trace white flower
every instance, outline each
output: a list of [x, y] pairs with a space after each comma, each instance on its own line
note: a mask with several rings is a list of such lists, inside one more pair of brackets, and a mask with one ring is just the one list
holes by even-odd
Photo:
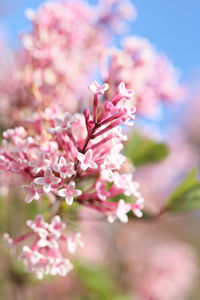
[[30, 203], [33, 199], [38, 200], [39, 200], [39, 195], [38, 190], [37, 190], [35, 185], [33, 181], [31, 184], [32, 185], [24, 185], [23, 187], [27, 193], [27, 195], [25, 199], [26, 204], [27, 203]]
[[128, 218], [127, 214], [131, 209], [131, 205], [126, 203], [125, 202], [123, 199], [120, 199], [118, 203], [117, 212], [116, 210], [116, 215], [121, 222], [126, 223], [128, 222]]
[[43, 153], [41, 153], [38, 158], [38, 160], [33, 160], [29, 161], [28, 165], [33, 168], [32, 172], [36, 174], [38, 173], [42, 170], [44, 170], [49, 164], [49, 160], [47, 159], [45, 159], [45, 154]]
[[74, 163], [72, 162], [67, 163], [64, 157], [61, 157], [58, 163], [53, 165], [53, 170], [59, 173], [60, 173], [60, 177], [62, 178], [71, 177], [72, 175], [76, 174], [75, 170], [74, 169]]
[[58, 195], [62, 197], [65, 197], [66, 202], [69, 206], [70, 205], [73, 203], [73, 198], [76, 196], [78, 196], [82, 194], [83, 193], [79, 190], [76, 190], [75, 187], [75, 182], [73, 181], [69, 183], [66, 188], [62, 189], [58, 191]]
[[90, 85], [89, 86], [89, 90], [93, 92], [95, 94], [103, 95], [106, 90], [108, 90], [109, 86], [107, 83], [106, 83], [101, 86], [99, 85], [97, 81], [95, 81]]
[[39, 177], [35, 179], [34, 180], [35, 183], [39, 185], [43, 185], [43, 188], [44, 192], [48, 193], [51, 189], [52, 185], [56, 185], [56, 184], [60, 183], [61, 179], [53, 175], [52, 172], [51, 168], [48, 168], [44, 173], [44, 177]]
[[89, 168], [93, 169], [97, 169], [98, 167], [96, 163], [92, 160], [93, 153], [92, 149], [90, 149], [84, 154], [83, 154], [79, 152], [77, 155], [78, 160], [81, 162], [81, 169], [84, 171], [88, 169]]
[[58, 133], [57, 134], [64, 132], [66, 132], [70, 127], [71, 129], [71, 124], [72, 118], [71, 114], [67, 113], [64, 119], [64, 120], [57, 118], [55, 118], [55, 126], [53, 127], [47, 128], [47, 131], [52, 134]]
[[76, 251], [78, 247], [83, 247], [84, 245], [83, 241], [81, 239], [81, 233], [77, 232], [79, 233], [76, 233], [74, 238], [69, 237], [67, 241], [67, 244], [69, 253], [74, 254]]

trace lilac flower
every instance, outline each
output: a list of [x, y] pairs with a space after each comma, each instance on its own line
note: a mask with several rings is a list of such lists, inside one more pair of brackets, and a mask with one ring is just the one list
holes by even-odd
[[81, 166], [80, 164], [82, 170], [84, 171], [88, 169], [89, 168], [93, 169], [97, 169], [98, 167], [96, 163], [92, 160], [93, 154], [93, 153], [92, 149], [90, 149], [84, 154], [83, 154], [79, 152], [77, 155], [78, 160], [81, 162]]
[[116, 210], [116, 215], [119, 219], [121, 222], [126, 223], [128, 222], [128, 218], [127, 214], [131, 209], [131, 205], [127, 203], [124, 203], [126, 202], [122, 199], [120, 199], [118, 203], [117, 212]]
[[32, 168], [33, 173], [37, 174], [38, 173], [42, 170], [44, 170], [48, 165], [49, 167], [49, 160], [47, 159], [45, 159], [45, 154], [43, 153], [41, 153], [38, 158], [37, 160], [30, 160], [28, 164], [29, 166], [33, 168], [33, 170]]
[[66, 224], [62, 223], [59, 216], [55, 216], [50, 224], [44, 221], [43, 217], [41, 215], [37, 215], [34, 221], [28, 220], [27, 225], [33, 230], [25, 234], [13, 240], [12, 240], [8, 234], [4, 235], [5, 239], [9, 242], [9, 246], [14, 247], [22, 242], [26, 242], [31, 236], [33, 238], [33, 242], [32, 246], [27, 246], [26, 243], [23, 247], [22, 252], [18, 259], [23, 261], [27, 272], [34, 272], [38, 279], [42, 279], [44, 275], [48, 275], [49, 274], [54, 276], [56, 275], [65, 276], [72, 270], [73, 266], [69, 260], [63, 256], [60, 247], [61, 242], [67, 243], [68, 247], [68, 251], [70, 254], [74, 254], [77, 248], [83, 246], [81, 239], [80, 233], [76, 233], [74, 238], [72, 237], [67, 237], [63, 232]]
[[64, 157], [61, 157], [58, 163], [53, 165], [54, 172], [55, 171], [59, 173], [60, 173], [60, 177], [63, 178], [70, 177], [75, 174], [76, 174], [75, 170], [74, 169], [74, 162], [71, 162], [67, 163]]
[[78, 247], [83, 247], [84, 245], [81, 239], [81, 235], [79, 232], [75, 234], [74, 238], [70, 237], [68, 237], [67, 242], [68, 249], [69, 253], [74, 254], [76, 251]]
[[25, 202], [28, 203], [32, 202], [33, 198], [35, 200], [39, 200], [40, 197], [38, 192], [39, 192], [36, 187], [34, 183], [31, 183], [31, 185], [25, 185], [23, 186], [24, 190], [28, 193], [25, 199]]
[[72, 118], [70, 114], [68, 112], [64, 118], [64, 120], [57, 118], [55, 118], [55, 126], [53, 127], [48, 128], [47, 131], [51, 133], [52, 134], [56, 134], [54, 133], [59, 134], [65, 132], [70, 128], [71, 128], [71, 122]]
[[144, 208], [144, 199], [141, 197], [137, 199], [135, 203], [131, 205], [131, 209], [136, 217], [141, 218], [143, 215], [142, 209]]
[[61, 197], [65, 197], [65, 200], [68, 205], [71, 205], [73, 202], [73, 198], [77, 196], [81, 195], [82, 192], [80, 190], [76, 190], [75, 187], [75, 182], [73, 181], [69, 183], [66, 187], [66, 188], [59, 190], [58, 191], [58, 195]]
[[34, 182], [39, 185], [43, 185], [43, 188], [44, 192], [48, 193], [51, 190], [52, 186], [52, 185], [56, 185], [56, 184], [60, 183], [61, 179], [53, 175], [52, 172], [51, 168], [48, 168], [44, 173], [44, 177], [39, 177], [34, 179]]
[[99, 85], [97, 81], [95, 81], [90, 85], [89, 86], [89, 90], [93, 92], [95, 94], [103, 95], [104, 94], [107, 89], [108, 91], [109, 85], [106, 83], [101, 86]]

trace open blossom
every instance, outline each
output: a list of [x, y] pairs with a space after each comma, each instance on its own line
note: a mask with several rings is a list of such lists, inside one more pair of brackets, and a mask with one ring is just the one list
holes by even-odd
[[73, 202], [73, 198], [77, 196], [81, 195], [82, 192], [80, 190], [76, 190], [75, 187], [75, 181], [74, 183], [73, 181], [69, 183], [66, 187], [66, 188], [59, 190], [58, 191], [58, 195], [62, 197], [65, 197], [65, 200], [68, 205], [71, 205]]
[[122, 199], [120, 199], [118, 205], [117, 211], [116, 213], [117, 217], [122, 221], [120, 222], [126, 223], [128, 222], [128, 218], [127, 214], [131, 209], [131, 208], [130, 204], [124, 203], [126, 202]]
[[78, 247], [83, 247], [84, 245], [82, 240], [81, 239], [81, 235], [78, 231], [78, 233], [76, 233], [74, 238], [70, 237], [69, 236], [67, 241], [68, 247], [68, 249], [69, 253], [74, 254], [76, 251]]
[[53, 185], [54, 185], [58, 184], [61, 180], [61, 179], [57, 177], [52, 174], [52, 171], [49, 167], [44, 173], [44, 177], [41, 177], [35, 178], [34, 183], [38, 184], [39, 185], [43, 185], [43, 188], [44, 192], [48, 193], [51, 190], [52, 186]]
[[99, 180], [99, 181], [96, 182], [95, 186], [97, 194], [97, 195], [99, 198], [99, 199], [103, 200], [103, 201], [107, 199], [107, 193], [108, 195], [106, 188], [106, 183]]
[[125, 84], [124, 82], [123, 82], [119, 84], [117, 91], [121, 96], [129, 100], [131, 99], [134, 94], [134, 90], [130, 89], [126, 89]]
[[64, 117], [64, 120], [57, 118], [55, 118], [55, 126], [53, 127], [51, 127], [47, 129], [48, 131], [49, 132], [53, 134], [55, 133], [59, 133], [57, 134], [67, 131], [70, 127], [71, 129], [71, 116], [72, 115], [68, 114]]
[[60, 177], [63, 178], [70, 177], [75, 174], [76, 174], [75, 170], [74, 169], [74, 163], [72, 162], [67, 163], [67, 162], [64, 157], [61, 157], [58, 163], [53, 165], [54, 172], [55, 171], [59, 173], [60, 173]]
[[49, 160], [45, 159], [45, 155], [44, 153], [40, 153], [42, 154], [35, 160], [30, 160], [28, 164], [29, 166], [33, 168], [32, 172], [36, 174], [38, 173], [43, 169], [47, 167], [49, 164]]
[[4, 170], [5, 170], [7, 166], [6, 159], [3, 155], [0, 155], [0, 173]]
[[27, 197], [26, 195], [25, 201], [26, 203], [30, 203], [33, 199], [38, 200], [39, 200], [40, 196], [39, 195], [39, 190], [37, 190], [36, 186], [33, 182], [31, 185], [24, 185], [23, 187], [26, 192], [27, 192]]
[[62, 252], [60, 248], [60, 243], [65, 244], [65, 250], [70, 254], [75, 254], [77, 247], [83, 247], [83, 244], [80, 238], [80, 234], [76, 232], [75, 238], [67, 237], [63, 232], [66, 226], [61, 220], [59, 216], [54, 217], [50, 224], [44, 221], [43, 217], [41, 215], [37, 215], [34, 221], [28, 220], [27, 224], [32, 230], [24, 235], [12, 240], [8, 234], [5, 234], [5, 238], [9, 243], [10, 247], [13, 247], [23, 242], [25, 242], [29, 239], [33, 239], [33, 243], [30, 247], [26, 245], [23, 246], [22, 253], [18, 259], [23, 261], [27, 272], [34, 272], [38, 279], [42, 279], [44, 275], [54, 275], [66, 276], [73, 268], [73, 266], [68, 258], [64, 258]]
[[144, 199], [141, 197], [137, 199], [135, 203], [131, 205], [131, 209], [136, 217], [141, 218], [143, 215], [142, 209], [144, 208]]
[[124, 174], [120, 175], [119, 173], [115, 172], [114, 180], [115, 184], [118, 188], [120, 188], [124, 190], [124, 194], [127, 196], [133, 195], [134, 196], [138, 198], [139, 196], [140, 198], [140, 193], [138, 191], [139, 184], [138, 183], [133, 181], [132, 174]]
[[79, 153], [77, 155], [78, 160], [81, 162], [81, 166], [80, 164], [82, 170], [84, 171], [88, 169], [89, 168], [93, 169], [97, 169], [98, 167], [97, 165], [92, 159], [93, 154], [92, 149], [89, 149], [85, 154]]
[[91, 90], [94, 94], [98, 94], [103, 95], [106, 90], [108, 90], [109, 86], [107, 83], [106, 83], [101, 86], [99, 85], [97, 81], [95, 81], [90, 85], [89, 86], [90, 92]]

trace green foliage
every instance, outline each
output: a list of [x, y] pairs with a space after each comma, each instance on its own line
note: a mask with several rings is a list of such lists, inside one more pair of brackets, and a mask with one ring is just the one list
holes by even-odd
[[37, 201], [33, 200], [32, 202], [25, 206], [27, 219], [34, 219], [37, 214], [43, 214], [44, 218], [47, 218], [48, 216], [49, 204], [49, 200], [47, 196], [43, 196], [41, 200], [42, 201]]
[[0, 127], [0, 146], [3, 138], [2, 135], [5, 129], [2, 127]]
[[13, 261], [10, 260], [9, 265], [9, 267], [7, 271], [7, 277], [11, 282], [20, 287], [27, 286], [28, 284], [32, 284], [35, 280], [35, 278], [32, 273], [27, 273], [24, 269], [24, 264], [20, 261], [17, 260]]
[[151, 139], [145, 137], [141, 135], [137, 132], [135, 132], [129, 139], [125, 146], [125, 154], [132, 162], [135, 166], [139, 166], [144, 165], [150, 163], [158, 162], [164, 159], [168, 156], [169, 152], [167, 145], [161, 142], [157, 142]]
[[80, 297], [82, 298], [80, 299], [95, 300], [110, 300], [112, 297], [112, 300], [131, 300], [125, 295], [120, 293], [117, 289], [117, 288], [107, 272], [102, 269], [97, 268], [96, 266], [94, 267], [83, 264], [79, 262], [78, 261], [75, 265], [75, 271], [78, 278], [81, 284], [85, 291], [85, 298]]
[[200, 182], [197, 178], [197, 169], [193, 169], [186, 177], [176, 190], [173, 193], [169, 199], [169, 200], [166, 207], [168, 211], [183, 212], [185, 212], [195, 210], [200, 208]]

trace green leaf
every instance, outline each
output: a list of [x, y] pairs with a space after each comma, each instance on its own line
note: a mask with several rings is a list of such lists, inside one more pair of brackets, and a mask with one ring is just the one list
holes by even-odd
[[98, 270], [97, 268], [92, 268], [94, 267], [83, 265], [85, 264], [78, 263], [76, 266], [75, 271], [76, 269], [79, 278], [84, 287], [91, 292], [92, 292], [102, 297], [102, 299], [108, 299], [108, 295], [109, 295], [112, 289], [112, 285], [106, 273], [102, 270]]
[[158, 162], [164, 159], [168, 156], [169, 152], [167, 145], [161, 142], [157, 142], [151, 139], [145, 137], [141, 135], [137, 132], [136, 131], [126, 144], [125, 147], [125, 154], [132, 162], [135, 166], [139, 166], [144, 165], [149, 163]]
[[200, 183], [198, 179], [197, 178], [197, 169], [193, 169], [186, 177], [176, 190], [173, 193], [169, 199], [167, 204], [166, 207], [168, 211], [183, 212], [185, 212], [195, 210], [200, 208]]
[[115, 284], [112, 279], [106, 271], [100, 268], [78, 262], [76, 262], [75, 265], [75, 270], [76, 274], [84, 289], [86, 294], [86, 299], [105, 300], [110, 300], [112, 294], [112, 299], [115, 300], [130, 300], [127, 296], [118, 291], [118, 287]]

